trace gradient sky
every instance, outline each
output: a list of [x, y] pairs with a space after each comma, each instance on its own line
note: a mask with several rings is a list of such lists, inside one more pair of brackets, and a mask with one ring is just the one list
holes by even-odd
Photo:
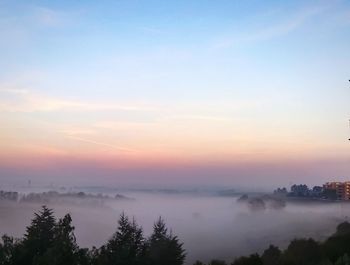
[[300, 181], [314, 184], [329, 180], [350, 178], [350, 149], [348, 120], [350, 116], [350, 1], [94, 1], [0, 1], [0, 176], [2, 181], [20, 182], [29, 179], [45, 183], [63, 183], [74, 180], [80, 184], [111, 183], [115, 185], [233, 185], [261, 187], [288, 184]]

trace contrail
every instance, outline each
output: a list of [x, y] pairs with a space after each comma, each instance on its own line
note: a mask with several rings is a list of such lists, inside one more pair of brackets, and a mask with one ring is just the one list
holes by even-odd
[[77, 136], [71, 135], [67, 135], [67, 137], [83, 142], [89, 143], [102, 146], [108, 147], [119, 150], [125, 152], [137, 152], [137, 150], [133, 149], [126, 148], [109, 144], [108, 143], [100, 142], [84, 138]]

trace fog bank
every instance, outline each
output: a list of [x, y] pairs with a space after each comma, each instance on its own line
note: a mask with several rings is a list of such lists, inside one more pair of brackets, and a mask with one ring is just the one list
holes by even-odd
[[[274, 244], [284, 248], [291, 239], [299, 237], [311, 237], [321, 240], [330, 235], [335, 229], [336, 225], [350, 215], [350, 205], [340, 203], [288, 202], [284, 209], [266, 209], [262, 211], [253, 211], [245, 204], [237, 203], [237, 197], [224, 197], [211, 195], [186, 193], [170, 194], [155, 192], [125, 192], [124, 195], [135, 200], [106, 200], [103, 205], [99, 205], [56, 203], [49, 203], [48, 206], [54, 208], [56, 217], [61, 217], [67, 212], [71, 213], [78, 243], [82, 247], [102, 246], [116, 230], [119, 216], [123, 211], [130, 216], [134, 216], [139, 224], [143, 226], [145, 235], [148, 236], [152, 231], [153, 222], [160, 216], [164, 218], [169, 228], [184, 242], [184, 246], [187, 252], [187, 265], [198, 259], [205, 261], [216, 258], [231, 260], [236, 256], [262, 251], [270, 244]], [[24, 203], [0, 201], [0, 233], [20, 237], [25, 231], [25, 227], [29, 224], [34, 212], [40, 210], [40, 203]]]

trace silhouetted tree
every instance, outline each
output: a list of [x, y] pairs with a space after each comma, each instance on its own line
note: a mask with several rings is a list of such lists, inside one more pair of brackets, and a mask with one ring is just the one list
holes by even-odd
[[103, 265], [115, 264], [122, 265], [137, 265], [142, 264], [144, 257], [145, 249], [144, 251], [145, 243], [142, 230], [136, 223], [134, 219], [131, 223], [127, 216], [123, 213], [122, 213], [118, 222], [119, 226], [117, 231], [104, 247], [102, 247], [95, 256], [97, 256], [95, 263]]
[[306, 197], [310, 195], [310, 191], [307, 185], [303, 184], [297, 185], [295, 184], [291, 186], [291, 191], [289, 195], [291, 196], [302, 197]]
[[197, 260], [193, 265], [206, 265], [200, 261]]
[[220, 260], [214, 259], [216, 260], [212, 260], [208, 265], [227, 265], [227, 263], [225, 261], [221, 260]]
[[90, 265], [94, 264], [92, 262], [93, 258], [92, 260], [93, 255], [92, 251], [87, 248], [79, 248], [76, 253], [76, 264], [81, 265]]
[[45, 252], [53, 246], [55, 235], [56, 221], [54, 216], [53, 211], [45, 206], [44, 205], [39, 213], [35, 213], [35, 218], [31, 221], [31, 225], [26, 228], [26, 233], [24, 237], [23, 244], [22, 249], [21, 247], [22, 252], [15, 263], [28, 265], [30, 264], [37, 265], [40, 258]]
[[53, 265], [71, 265], [78, 264], [78, 248], [75, 237], [74, 232], [74, 228], [71, 223], [72, 221], [71, 216], [68, 214], [58, 221], [58, 223], [55, 228], [54, 235], [54, 241], [51, 248], [46, 251], [45, 254], [38, 258], [37, 265], [44, 265], [48, 264]]
[[16, 253], [16, 243], [17, 243], [13, 238], [6, 235], [3, 235], [2, 238], [2, 243], [0, 243], [0, 264], [3, 265], [7, 265], [12, 264], [13, 258]]
[[[124, 213], [119, 218], [117, 231], [107, 243], [99, 249], [82, 249], [77, 245], [72, 224], [72, 217], [68, 214], [56, 221], [52, 210], [43, 205], [40, 212], [36, 214], [27, 229], [23, 239], [17, 239], [4, 235], [0, 243], [0, 265], [183, 265], [185, 257], [185, 252], [177, 237], [170, 232], [160, 217], [154, 225], [153, 232], [147, 241], [144, 237], [142, 228], [138, 226], [134, 220], [130, 221]], [[278, 247], [271, 245], [263, 253], [261, 257], [257, 254], [241, 257], [235, 260], [231, 265], [350, 265], [350, 223], [344, 222], [337, 226], [336, 232], [323, 243], [319, 243], [312, 239], [300, 239], [292, 241], [283, 253]], [[227, 265], [226, 261], [218, 260], [213, 260], [207, 265]], [[205, 265], [198, 261], [193, 265]]]
[[263, 265], [263, 264], [262, 260], [258, 254], [253, 254], [248, 257], [241, 257], [235, 260], [232, 264], [233, 265]]
[[309, 265], [318, 264], [321, 260], [321, 256], [320, 247], [318, 243], [314, 240], [310, 238], [311, 239], [301, 239], [293, 240], [289, 245], [287, 249], [286, 249], [282, 258], [284, 264], [293, 265]]
[[163, 264], [172, 265], [183, 265], [185, 258], [185, 252], [183, 248], [183, 244], [179, 242], [178, 238], [175, 235], [174, 237], [170, 231], [169, 233], [161, 216], [155, 224], [154, 223], [153, 232], [150, 237], [148, 245], [150, 246], [148, 251], [150, 259], [152, 265], [165, 265]]
[[345, 254], [346, 254], [350, 255], [350, 223], [346, 222], [343, 222], [337, 226], [336, 232], [324, 242], [322, 247], [324, 256], [326, 256], [329, 260], [333, 262], [337, 261], [337, 259]]
[[350, 223], [346, 221], [341, 223], [337, 226], [335, 236], [350, 236]]
[[277, 247], [273, 245], [270, 245], [269, 248], [264, 251], [261, 257], [262, 260], [264, 265], [278, 265], [280, 262], [281, 254], [281, 250]]
[[53, 211], [45, 206], [43, 206], [40, 212], [36, 213], [31, 223], [27, 228], [23, 240], [15, 240], [12, 238], [5, 236], [3, 238], [3, 242], [0, 246], [0, 264], [3, 265], [31, 265], [29, 264], [38, 265], [91, 265], [89, 252], [79, 249], [74, 234], [74, 228], [71, 223], [72, 221], [71, 216], [68, 214], [57, 222], [53, 214]]

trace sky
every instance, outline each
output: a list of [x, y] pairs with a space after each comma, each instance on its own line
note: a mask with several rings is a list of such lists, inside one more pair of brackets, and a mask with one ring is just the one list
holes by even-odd
[[131, 186], [225, 186], [259, 188], [302, 182], [321, 185], [324, 181], [350, 179], [350, 132], [348, 122], [350, 115], [350, 69], [350, 1], [145, 1], [0, 1], [0, 178], [2, 182], [25, 183], [30, 179], [36, 183]]

